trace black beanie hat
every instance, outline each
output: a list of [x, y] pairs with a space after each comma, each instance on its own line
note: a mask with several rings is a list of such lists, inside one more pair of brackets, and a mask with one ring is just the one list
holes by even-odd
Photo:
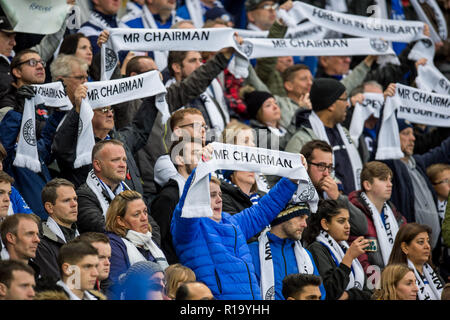
[[257, 90], [246, 93], [244, 96], [244, 101], [247, 107], [247, 113], [250, 119], [256, 119], [256, 115], [258, 111], [262, 106], [265, 101], [270, 98], [273, 98], [273, 95], [267, 92], [263, 91], [255, 91]]
[[312, 106], [313, 111], [318, 111], [326, 109], [334, 103], [346, 90], [345, 86], [339, 81], [335, 79], [331, 78], [316, 78], [313, 82], [310, 92], [310, 99]]
[[299, 216], [306, 215], [310, 216], [310, 211], [309, 206], [305, 203], [288, 203], [284, 210], [280, 212], [276, 218], [270, 223], [272, 227], [276, 225], [280, 224], [293, 218]]
[[410, 121], [403, 119], [401, 119], [397, 118], [397, 123], [399, 128], [399, 132], [400, 132], [407, 128], [413, 128], [413, 126]]

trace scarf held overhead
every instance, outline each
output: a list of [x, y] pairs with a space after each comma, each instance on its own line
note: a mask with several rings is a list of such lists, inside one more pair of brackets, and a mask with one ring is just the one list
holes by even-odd
[[195, 175], [187, 193], [185, 203], [182, 210], [182, 217], [187, 218], [212, 216], [212, 212], [210, 203], [209, 180], [209, 173], [214, 172], [219, 169], [226, 170], [251, 171], [271, 175], [276, 175], [299, 180], [299, 185], [296, 193], [293, 197], [293, 201], [298, 202], [309, 202], [312, 213], [317, 211], [318, 195], [310, 179], [304, 166], [302, 165], [300, 155], [292, 153], [279, 151], [263, 148], [251, 147], [214, 142], [211, 144], [213, 151], [211, 159], [205, 162], [201, 160], [197, 167]]
[[400, 142], [399, 131], [396, 117], [408, 120], [414, 123], [419, 123], [433, 126], [446, 127], [450, 127], [450, 96], [437, 94], [424, 91], [397, 83], [395, 95], [387, 97], [383, 112], [383, 117], [378, 139], [378, 146], [376, 156], [376, 160], [399, 159], [404, 156], [400, 146]]
[[35, 130], [36, 126], [35, 115], [35, 106], [43, 104], [47, 107], [59, 108], [64, 111], [72, 109], [72, 105], [64, 89], [62, 82], [56, 82], [40, 85], [32, 85], [33, 90], [35, 93], [34, 97], [30, 99], [25, 99], [24, 108], [15, 159], [13, 163], [14, 166], [27, 168], [34, 172], [41, 172], [41, 166], [38, 154], [36, 134]]
[[77, 168], [91, 163], [91, 152], [95, 142], [92, 124], [93, 109], [97, 109], [102, 107], [151, 96], [156, 96], [155, 101], [156, 107], [162, 114], [162, 121], [167, 121], [170, 116], [168, 106], [165, 99], [166, 89], [161, 81], [159, 71], [149, 71], [142, 74], [130, 77], [107, 81], [90, 82], [84, 83], [88, 88], [87, 97], [81, 101], [78, 135], [78, 140], [76, 150], [76, 159], [73, 167]]

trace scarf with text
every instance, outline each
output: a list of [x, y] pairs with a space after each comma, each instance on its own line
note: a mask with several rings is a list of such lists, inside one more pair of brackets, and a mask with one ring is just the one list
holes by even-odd
[[62, 82], [59, 81], [41, 85], [32, 85], [33, 90], [35, 93], [34, 97], [30, 99], [25, 99], [24, 107], [15, 158], [13, 164], [14, 166], [27, 168], [34, 172], [41, 172], [41, 165], [38, 154], [36, 132], [35, 106], [43, 104], [47, 107], [59, 108], [64, 111], [72, 109], [72, 105], [66, 93]]
[[[291, 27], [289, 27], [284, 37], [284, 38], [307, 39], [312, 40], [323, 39], [326, 35], [329, 30], [321, 26], [316, 25], [308, 21], [307, 21]], [[245, 29], [238, 29], [234, 29], [242, 38], [267, 38], [270, 31], [261, 31]]]
[[165, 123], [170, 116], [169, 108], [165, 99], [166, 89], [161, 81], [159, 72], [155, 70], [130, 77], [107, 81], [87, 82], [85, 84], [88, 88], [87, 97], [81, 101], [78, 134], [78, 140], [76, 150], [76, 158], [73, 166], [77, 168], [91, 163], [91, 152], [95, 144], [95, 140], [92, 123], [93, 114], [93, 109], [101, 108], [105, 106], [109, 106], [124, 102], [151, 96], [155, 96], [155, 103], [156, 107], [162, 114], [162, 122]]
[[[321, 230], [319, 234], [316, 238], [316, 240], [327, 248], [332, 256], [335, 262], [336, 266], [339, 266], [344, 256], [346, 251], [349, 247], [346, 241], [340, 241], [339, 243], [325, 231]], [[364, 286], [365, 274], [363, 269], [358, 259], [356, 257], [352, 262], [350, 275], [349, 276], [349, 282], [345, 290], [356, 288], [362, 290]]]
[[378, 146], [376, 156], [376, 160], [399, 159], [405, 156], [400, 147], [400, 142], [399, 131], [396, 117], [408, 120], [412, 122], [441, 127], [450, 127], [450, 95], [441, 95], [424, 91], [397, 83], [395, 95], [387, 97], [384, 107], [381, 127], [378, 136]]
[[382, 93], [364, 93], [364, 99], [362, 103], [357, 102], [354, 109], [349, 130], [352, 139], [357, 147], [359, 143], [359, 138], [364, 128], [364, 124], [367, 119], [372, 115], [376, 118], [380, 118], [380, 112], [383, 106], [384, 102], [384, 97]]
[[127, 248], [127, 252], [131, 266], [132, 265], [137, 262], [142, 261], [146, 261], [145, 257], [138, 251], [137, 247], [143, 248], [145, 250], [149, 251], [155, 260], [161, 267], [164, 270], [169, 266], [165, 256], [161, 249], [156, 245], [152, 239], [152, 233], [148, 231], [146, 234], [138, 232], [132, 230], [128, 230], [125, 238], [122, 238]]
[[414, 272], [416, 279], [416, 283], [418, 287], [419, 291], [418, 292], [418, 296], [419, 300], [440, 300], [443, 288], [443, 285], [440, 280], [436, 271], [426, 262], [423, 266], [423, 273], [425, 277], [426, 281], [425, 283], [424, 281], [412, 262], [407, 258], [408, 266], [415, 271]]
[[234, 62], [227, 67], [237, 78], [247, 77], [248, 73], [248, 59], [245, 54], [240, 51], [240, 47], [235, 40], [234, 35], [234, 30], [230, 28], [177, 29], [143, 29], [115, 28], [109, 30], [110, 34], [108, 40], [101, 48], [101, 80], [111, 79], [110, 78], [118, 63], [118, 59], [117, 52], [122, 50], [145, 51], [218, 51], [224, 48], [232, 47], [236, 49], [236, 53], [232, 60]]
[[209, 173], [219, 170], [248, 171], [252, 171], [270, 175], [276, 175], [299, 180], [298, 188], [291, 201], [298, 202], [308, 202], [313, 213], [317, 211], [318, 195], [310, 179], [304, 166], [302, 165], [300, 155], [292, 153], [262, 148], [251, 147], [214, 142], [211, 144], [213, 151], [210, 159], [206, 161], [200, 161], [187, 193], [182, 211], [182, 217], [186, 218], [203, 217], [209, 217], [213, 215], [210, 204]]
[[97, 198], [100, 203], [102, 209], [103, 215], [106, 219], [106, 214], [109, 207], [110, 202], [120, 193], [125, 190], [131, 190], [124, 181], [119, 184], [114, 192], [103, 182], [98, 178], [92, 169], [89, 173], [87, 177], [86, 182], [87, 186], [93, 191]]
[[364, 192], [361, 192], [361, 197], [364, 202], [371, 213], [372, 219], [374, 223], [376, 231], [377, 238], [385, 266], [387, 266], [390, 254], [391, 253], [395, 238], [399, 228], [393, 212], [389, 205], [386, 203], [384, 203], [382, 214], [384, 215], [384, 224], [380, 214], [374, 204], [370, 200]]
[[[336, 127], [339, 133], [349, 157], [353, 173], [355, 185], [356, 189], [360, 189], [360, 175], [362, 168], [362, 162], [355, 144], [349, 135], [344, 130], [341, 124], [337, 124]], [[314, 111], [312, 111], [309, 117], [309, 121], [314, 132], [320, 140], [323, 140], [330, 144], [328, 136], [326, 132], [325, 127], [323, 123]], [[334, 162], [334, 156], [333, 158], [333, 164]]]
[[[263, 300], [275, 300], [275, 283], [274, 276], [273, 257], [271, 251], [270, 242], [267, 233], [271, 229], [266, 228], [258, 238], [259, 254], [261, 273], [260, 286], [261, 284], [261, 292]], [[294, 252], [298, 269], [298, 273], [305, 274], [314, 274], [314, 267], [310, 257], [306, 250], [303, 247], [300, 240], [295, 241]]]
[[423, 37], [424, 22], [418, 21], [411, 21], [393, 20], [378, 18], [373, 18], [336, 12], [319, 8], [299, 1], [295, 1], [292, 9], [288, 12], [284, 10], [279, 10], [278, 15], [284, 22], [290, 26], [294, 26], [298, 22], [306, 18], [315, 24], [342, 33], [359, 37], [370, 38], [381, 38], [387, 41], [409, 42], [417, 40]]

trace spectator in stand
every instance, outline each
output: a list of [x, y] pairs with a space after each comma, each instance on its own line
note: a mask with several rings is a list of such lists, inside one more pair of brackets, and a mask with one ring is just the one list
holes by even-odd
[[287, 300], [321, 300], [321, 293], [320, 288], [321, 282], [321, 278], [315, 275], [307, 274], [303, 274], [298, 273], [287, 275], [283, 280], [282, 285], [282, 291], [283, 297]]
[[[367, 220], [368, 232], [363, 236], [372, 243], [371, 248], [361, 255], [358, 258], [368, 277], [371, 275], [366, 268], [376, 265], [382, 270], [387, 264], [398, 229], [403, 225], [407, 223], [406, 219], [398, 212], [393, 204], [389, 201], [392, 191], [392, 172], [386, 164], [378, 161], [373, 161], [364, 164], [361, 174], [361, 183], [362, 189], [352, 192], [349, 196], [350, 202], [362, 211], [365, 215]], [[350, 236], [350, 242], [357, 238], [354, 236]]]
[[376, 289], [372, 297], [373, 300], [417, 300], [418, 286], [417, 288], [416, 279], [414, 274], [414, 270], [403, 264], [393, 264], [386, 267], [381, 274], [380, 289]]
[[148, 214], [147, 207], [139, 193], [131, 190], [127, 190], [118, 194], [111, 203], [106, 214], [106, 227], [107, 235], [110, 239], [111, 251], [111, 267], [109, 277], [112, 283], [111, 290], [113, 296], [117, 298], [118, 279], [123, 274], [135, 263], [141, 261], [151, 261], [157, 263], [163, 271], [168, 267], [168, 263], [164, 254], [157, 244], [152, 239], [152, 228], [148, 221]]
[[248, 22], [247, 29], [251, 30], [260, 31], [265, 31], [270, 29], [276, 18], [276, 11], [280, 5], [278, 3], [273, 1], [257, 0], [246, 0], [245, 5], [247, 16]]
[[397, 264], [405, 264], [414, 271], [416, 282], [418, 286], [418, 300], [440, 300], [443, 288], [445, 283], [436, 270], [432, 262], [432, 257], [430, 240], [432, 231], [429, 226], [416, 223], [408, 223], [400, 228], [395, 239], [388, 265]]
[[11, 63], [11, 71], [14, 81], [8, 94], [4, 96], [0, 103], [6, 103], [14, 109], [9, 110], [3, 119], [0, 123], [0, 141], [3, 145], [7, 153], [7, 157], [4, 162], [4, 171], [11, 175], [15, 181], [15, 186], [35, 214], [45, 220], [47, 216], [39, 197], [41, 191], [45, 184], [52, 179], [48, 166], [53, 160], [51, 152], [51, 145], [56, 129], [64, 116], [66, 112], [55, 110], [49, 115], [47, 109], [36, 107], [36, 121], [35, 136], [39, 158], [41, 166], [41, 172], [35, 172], [23, 167], [18, 167], [13, 164], [16, 156], [16, 147], [17, 139], [20, 133], [25, 100], [34, 97], [34, 92], [30, 85], [37, 84], [43, 84], [45, 80], [45, 63], [37, 52], [32, 50], [25, 50], [18, 53], [13, 59]]
[[363, 250], [369, 245], [369, 241], [360, 236], [349, 246], [347, 242], [350, 232], [349, 214], [346, 205], [342, 202], [338, 200], [321, 200], [318, 211], [312, 216], [304, 233], [303, 239], [308, 246], [307, 248], [311, 253], [317, 266], [325, 288], [327, 300], [369, 300], [372, 294], [366, 285], [366, 277], [363, 269], [357, 258], [366, 251]]
[[[67, 35], [62, 42], [59, 50], [59, 54], [67, 54], [74, 55], [79, 58], [84, 60], [90, 68], [93, 60], [92, 46], [88, 38], [81, 33], [77, 33], [75, 34]], [[88, 81], [93, 81], [89, 76]]]
[[20, 261], [12, 260], [0, 261], [0, 300], [33, 300], [35, 293], [34, 289], [35, 285], [34, 270], [29, 266]]
[[202, 282], [196, 281], [192, 281], [190, 282], [186, 282], [180, 285], [176, 292], [175, 300], [215, 300], [214, 296], [208, 286]]
[[195, 28], [201, 28], [206, 21], [211, 19], [212, 20], [216, 17], [224, 18], [231, 22], [231, 17], [229, 13], [223, 8], [221, 1], [215, 0], [198, 0], [194, 1], [190, 1], [176, 9], [176, 12], [179, 17], [186, 20], [193, 20]]
[[175, 300], [177, 290], [183, 283], [195, 281], [196, 279], [195, 273], [189, 268], [178, 263], [172, 264], [165, 270], [166, 286], [166, 292], [169, 299]]

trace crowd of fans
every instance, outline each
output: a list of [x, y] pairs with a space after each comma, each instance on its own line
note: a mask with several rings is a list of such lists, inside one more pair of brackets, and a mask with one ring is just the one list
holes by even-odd
[[[0, 300], [420, 300], [450, 300], [450, 126], [431, 126], [396, 118], [402, 157], [376, 161], [383, 110], [362, 120], [353, 116], [369, 94], [377, 94], [383, 102], [396, 95], [396, 83], [415, 87], [419, 68], [430, 62], [426, 57], [412, 60], [409, 54], [417, 42], [392, 44], [398, 60], [382, 60], [380, 56], [304, 56], [300, 55], [250, 59], [247, 78], [238, 78], [228, 69], [237, 49], [231, 47], [212, 52], [178, 51], [118, 52], [119, 62], [111, 79], [123, 79], [157, 70], [165, 87], [170, 118], [164, 123], [157, 96], [151, 96], [92, 109], [92, 131], [95, 142], [88, 165], [75, 166], [83, 123], [83, 102], [89, 96], [86, 84], [101, 81], [102, 49], [114, 28], [177, 29], [236, 28], [235, 42], [244, 43], [238, 30], [267, 31], [267, 38], [285, 38], [289, 26], [277, 13], [283, 9], [289, 12], [296, 1], [246, 0], [66, 0], [71, 9], [57, 34], [42, 35], [17, 32], [3, 9], [0, 15]], [[184, 213], [199, 164], [215, 154], [211, 142], [297, 154], [319, 198], [317, 211], [307, 202], [294, 201], [299, 180], [251, 171], [217, 170], [209, 176], [211, 217], [187, 217]], [[44, 104], [36, 104], [29, 115], [26, 108], [36, 95], [36, 86], [60, 81], [73, 108], [53, 108]], [[304, 1], [309, 4], [332, 11], [368, 17], [367, 8], [379, 1]], [[420, 20], [411, 1], [386, 0], [387, 19]], [[450, 73], [450, 40], [435, 41], [433, 64], [448, 80]], [[430, 37], [430, 28], [438, 27], [427, 1], [421, 5], [431, 21], [424, 29], [424, 36]], [[37, 150], [36, 156], [22, 158], [20, 144], [23, 139]], [[446, 22], [450, 29], [450, 1], [436, 0]], [[350, 125], [359, 120], [362, 131], [357, 140], [350, 137]], [[343, 38], [344, 34], [329, 29], [327, 38]], [[37, 160], [37, 170], [26, 164]], [[69, 23], [75, 14], [79, 25]]]

